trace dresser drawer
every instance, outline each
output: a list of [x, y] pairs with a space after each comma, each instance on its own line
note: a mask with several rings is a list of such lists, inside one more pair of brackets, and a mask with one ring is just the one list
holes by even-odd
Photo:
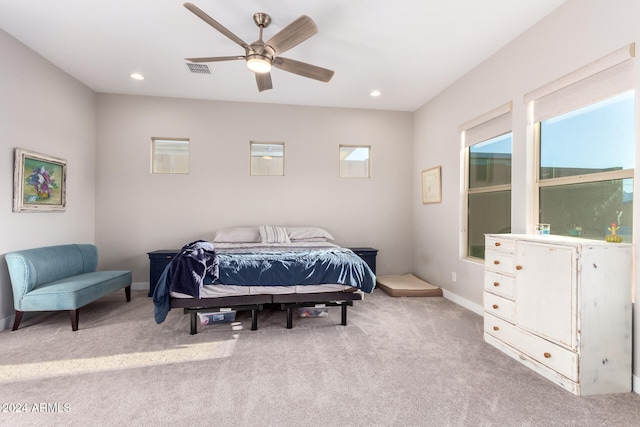
[[498, 296], [485, 292], [483, 295], [484, 308], [485, 312], [497, 316], [510, 322], [515, 324], [515, 304], [514, 302]]
[[578, 354], [554, 344], [539, 337], [517, 328], [516, 326], [489, 314], [485, 312], [484, 323], [484, 331], [512, 347], [518, 351], [523, 353], [573, 381], [578, 382], [578, 366], [579, 358]]
[[492, 271], [497, 272], [503, 273], [507, 275], [514, 275], [514, 255], [506, 254], [493, 251], [485, 251], [485, 268]]
[[484, 277], [484, 290], [491, 293], [508, 298], [513, 300], [515, 296], [515, 281], [514, 277], [508, 276], [490, 271], [486, 271]]
[[504, 239], [498, 236], [492, 235], [494, 236], [485, 236], [485, 247], [486, 251], [490, 251], [489, 250], [502, 252], [514, 254], [515, 250], [515, 240]]

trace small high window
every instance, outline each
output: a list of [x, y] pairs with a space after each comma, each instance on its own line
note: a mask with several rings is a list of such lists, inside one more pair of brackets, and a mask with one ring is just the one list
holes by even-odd
[[284, 176], [284, 143], [277, 143], [253, 142], [250, 142], [250, 175], [275, 176]]
[[159, 174], [185, 174], [189, 173], [189, 140], [180, 138], [152, 138], [151, 151], [151, 172]]
[[362, 177], [366, 178], [370, 177], [370, 146], [358, 146], [340, 145], [339, 160], [340, 158], [340, 177]]

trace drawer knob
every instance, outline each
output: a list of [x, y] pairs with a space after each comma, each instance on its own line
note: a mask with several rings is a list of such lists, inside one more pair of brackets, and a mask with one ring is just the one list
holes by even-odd
[[493, 286], [496, 287], [500, 286], [499, 282], [495, 282], [494, 281]]
[[499, 265], [500, 263], [500, 261], [498, 260], [494, 260], [494, 265]]
[[516, 270], [521, 270], [524, 268], [520, 265], [518, 265], [514, 268], [516, 268]]
[[499, 242], [495, 242], [495, 246], [497, 247], [501, 246], [501, 243]]
[[166, 259], [170, 259], [173, 257], [170, 256], [166, 256]]
[[551, 354], [547, 352], [545, 352], [544, 355], [544, 357], [548, 359], [551, 358]]
[[496, 304], [493, 304], [493, 309], [497, 309], [500, 307]]
[[499, 327], [497, 326], [493, 326], [493, 330], [496, 331], [500, 330], [499, 329]]

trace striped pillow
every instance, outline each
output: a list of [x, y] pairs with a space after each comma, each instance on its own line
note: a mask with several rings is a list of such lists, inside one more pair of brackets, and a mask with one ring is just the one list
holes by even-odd
[[291, 243], [285, 227], [275, 226], [260, 226], [260, 232], [262, 243]]

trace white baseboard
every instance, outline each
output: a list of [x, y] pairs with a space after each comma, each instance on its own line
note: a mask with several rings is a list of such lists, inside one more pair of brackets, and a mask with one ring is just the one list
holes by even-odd
[[453, 293], [443, 289], [443, 297], [463, 307], [468, 309], [481, 316], [485, 315], [484, 314], [484, 310], [482, 306], [472, 302]]
[[14, 315], [13, 315], [0, 319], [0, 331], [2, 331], [11, 328], [13, 324], [14, 320]]
[[636, 375], [633, 375], [632, 388], [632, 389], [635, 393], [640, 394], [640, 377]]
[[149, 282], [133, 282], [131, 286], [131, 289], [134, 290], [149, 290]]

